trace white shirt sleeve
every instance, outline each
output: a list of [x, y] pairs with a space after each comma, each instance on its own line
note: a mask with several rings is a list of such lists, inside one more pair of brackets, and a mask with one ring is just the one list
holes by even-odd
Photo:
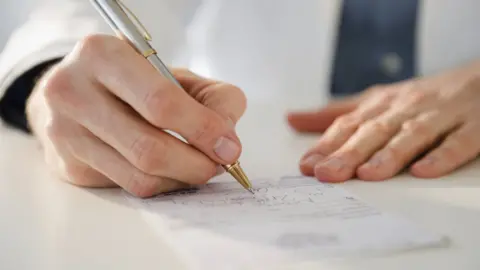
[[65, 56], [82, 37], [91, 33], [110, 32], [107, 24], [99, 17], [94, 8], [89, 2], [84, 0], [76, 1], [60, 0], [62, 1], [46, 1], [33, 10], [25, 23], [18, 28], [14, 30], [6, 44], [5, 48], [0, 55], [0, 99], [6, 90], [16, 78], [36, 65], [53, 58]]
[[[4, 50], [0, 54], [0, 100], [14, 80], [33, 67], [43, 62], [67, 55], [80, 39], [90, 34], [97, 33], [114, 34], [112, 30], [89, 1], [85, 0], [42, 0], [34, 7], [28, 7], [33, 10], [24, 24], [15, 29], [7, 42]], [[139, 10], [144, 15], [152, 15], [151, 11], [144, 7], [154, 6], [155, 16], [150, 16], [150, 26], [154, 26], [155, 38], [161, 36], [160, 43], [156, 44], [162, 53], [169, 58], [180, 46], [179, 42], [183, 42], [184, 31], [191, 22], [197, 9], [204, 2], [200, 0], [165, 0], [159, 1], [151, 0], [151, 5], [143, 5], [137, 2]], [[0, 17], [3, 12], [9, 12], [0, 10]]]

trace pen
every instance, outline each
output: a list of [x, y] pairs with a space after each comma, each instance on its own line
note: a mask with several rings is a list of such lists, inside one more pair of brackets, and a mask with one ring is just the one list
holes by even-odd
[[[144, 57], [160, 72], [168, 79], [181, 88], [182, 87], [158, 56], [156, 51], [150, 43], [152, 37], [134, 14], [119, 0], [91, 0], [91, 1], [97, 10], [102, 16], [110, 27], [115, 31], [116, 35], [123, 39], [127, 39], [132, 46]], [[254, 194], [251, 183], [241, 167], [239, 161], [238, 161], [233, 164], [227, 165], [222, 165], [222, 167], [240, 183], [245, 189]]]

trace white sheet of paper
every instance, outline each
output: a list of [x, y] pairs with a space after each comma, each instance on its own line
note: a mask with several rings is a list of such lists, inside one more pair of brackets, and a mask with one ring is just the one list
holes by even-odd
[[414, 249], [423, 247], [443, 245], [447, 243], [446, 238], [417, 227], [405, 220], [378, 210], [341, 188], [332, 185], [321, 183], [309, 177], [297, 176], [286, 176], [279, 179], [254, 179], [255, 187], [255, 196], [246, 191], [236, 182], [211, 183], [201, 188], [161, 195], [151, 199], [141, 200], [128, 196], [129, 200], [141, 210], [149, 224], [178, 251], [184, 260], [188, 260], [191, 269], [263, 269], [287, 262], [311, 260], [331, 257], [365, 255]]

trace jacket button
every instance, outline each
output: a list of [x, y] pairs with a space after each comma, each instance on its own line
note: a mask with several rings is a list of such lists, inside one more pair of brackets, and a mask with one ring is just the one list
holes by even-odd
[[402, 58], [396, 53], [392, 52], [384, 55], [381, 59], [380, 67], [383, 73], [388, 76], [393, 77], [397, 76], [402, 70], [403, 66], [403, 63]]

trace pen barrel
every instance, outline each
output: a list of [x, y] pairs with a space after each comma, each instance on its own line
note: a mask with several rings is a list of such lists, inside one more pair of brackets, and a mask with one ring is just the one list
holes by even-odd
[[169, 80], [173, 82], [174, 84], [180, 88], [183, 88], [173, 75], [168, 68], [160, 59], [156, 54], [152, 54], [151, 56], [147, 57], [147, 60], [164, 76]]
[[146, 52], [154, 50], [148, 41], [147, 41], [142, 33], [138, 31], [138, 26], [134, 24], [127, 14], [119, 4], [116, 0], [91, 0], [93, 4], [106, 21], [115, 32], [118, 37], [123, 39], [132, 45], [140, 54], [144, 55]]

